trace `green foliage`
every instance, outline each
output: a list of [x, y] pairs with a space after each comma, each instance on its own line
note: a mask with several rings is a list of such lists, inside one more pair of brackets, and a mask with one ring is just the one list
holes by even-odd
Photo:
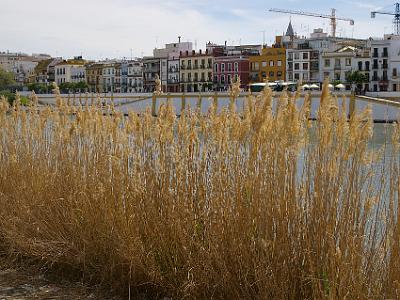
[[34, 92], [38, 94], [43, 93], [48, 93], [52, 89], [51, 87], [46, 85], [47, 84], [37, 83], [33, 83], [28, 85], [28, 89], [31, 91], [36, 91]]
[[87, 90], [88, 86], [86, 82], [82, 81], [78, 83], [75, 83], [67, 82], [59, 84], [59, 88], [62, 93], [66, 93], [73, 92], [71, 93], [78, 92], [84, 92]]
[[[6, 90], [2, 90], [4, 91], [0, 91], [0, 96], [4, 96], [6, 98], [10, 105], [12, 105], [14, 102], [16, 98], [16, 94]], [[28, 97], [24, 96], [20, 96], [20, 100], [22, 105], [26, 105], [30, 102], [29, 101]]]
[[14, 75], [12, 72], [9, 72], [0, 67], [0, 91], [9, 89], [11, 86], [15, 84]]
[[348, 83], [356, 84], [360, 84], [368, 81], [368, 80], [367, 76], [362, 73], [358, 71], [354, 71], [347, 75], [346, 79]]

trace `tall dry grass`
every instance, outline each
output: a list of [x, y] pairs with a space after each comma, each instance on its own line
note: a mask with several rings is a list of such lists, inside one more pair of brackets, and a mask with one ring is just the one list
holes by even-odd
[[62, 99], [56, 90], [57, 106], [39, 111], [35, 95], [28, 110], [21, 109], [18, 102], [10, 109], [4, 98], [0, 105], [0, 235], [5, 251], [37, 259], [44, 263], [71, 267], [93, 280], [119, 288], [133, 297], [142, 291], [151, 298], [166, 296], [181, 299], [394, 299], [400, 298], [400, 224], [397, 218], [399, 211], [399, 151], [400, 127], [395, 124], [391, 155], [370, 151], [367, 145], [372, 133], [370, 111], [353, 115], [349, 121], [325, 86], [317, 121], [310, 123], [308, 119], [311, 99], [307, 98], [301, 110], [296, 109], [296, 97], [281, 96], [274, 111], [272, 92], [266, 89], [260, 96], [247, 98], [243, 114], [236, 113], [234, 104], [218, 115], [214, 106], [206, 116], [194, 110], [176, 118], [171, 105], [163, 106], [157, 119], [149, 114], [122, 116], [109, 104], [105, 111], [99, 101], [73, 106]]

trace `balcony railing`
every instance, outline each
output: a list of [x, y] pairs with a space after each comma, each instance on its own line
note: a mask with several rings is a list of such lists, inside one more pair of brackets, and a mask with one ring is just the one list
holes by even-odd
[[385, 69], [389, 68], [388, 67], [388, 64], [382, 64], [382, 68]]
[[373, 64], [372, 69], [378, 69], [378, 64]]

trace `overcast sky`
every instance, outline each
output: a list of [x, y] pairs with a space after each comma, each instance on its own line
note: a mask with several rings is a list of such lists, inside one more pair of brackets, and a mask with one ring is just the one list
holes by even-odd
[[[375, 9], [394, 10], [393, 0], [366, 1], [336, 0], [329, 1], [313, 0], [175, 0], [70, 0], [64, 1], [46, 0], [0, 0], [0, 51], [19, 51], [29, 53], [48, 53], [54, 56], [72, 57], [79, 54], [89, 59], [117, 58], [134, 56], [151, 55], [153, 47], [161, 47], [166, 43], [177, 41], [180, 34], [183, 41], [191, 41], [203, 50], [207, 41], [232, 44], [262, 43], [263, 37], [262, 31], [266, 30], [266, 42], [270, 45], [275, 36], [285, 31], [291, 15], [280, 14], [268, 12], [269, 8], [281, 8], [329, 14], [331, 6], [337, 8], [337, 15], [355, 19], [354, 28], [346, 22], [338, 22], [338, 36], [357, 37], [367, 38], [371, 36], [376, 37], [393, 32], [391, 16], [377, 15], [376, 19], [370, 19], [370, 11]], [[295, 32], [301, 35], [307, 35], [315, 28], [319, 27], [329, 32], [329, 19], [316, 18], [293, 15], [292, 20]]]

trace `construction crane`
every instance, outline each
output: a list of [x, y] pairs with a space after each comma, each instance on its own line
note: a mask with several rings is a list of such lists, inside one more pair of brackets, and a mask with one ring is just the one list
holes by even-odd
[[337, 17], [336, 14], [336, 9], [332, 8], [331, 11], [331, 15], [327, 15], [318, 13], [313, 13], [300, 11], [296, 11], [283, 9], [275, 9], [273, 8], [268, 11], [272, 12], [301, 15], [315, 17], [325, 18], [330, 19], [331, 23], [331, 33], [332, 37], [336, 37], [337, 20], [346, 21], [350, 23], [350, 25], [354, 25], [354, 21], [353, 19]]
[[395, 3], [395, 10], [394, 12], [376, 11], [371, 12], [371, 18], [375, 18], [376, 16], [376, 14], [382, 14], [395, 16], [394, 17], [393, 21], [395, 32], [398, 36], [400, 33], [400, 3]]

